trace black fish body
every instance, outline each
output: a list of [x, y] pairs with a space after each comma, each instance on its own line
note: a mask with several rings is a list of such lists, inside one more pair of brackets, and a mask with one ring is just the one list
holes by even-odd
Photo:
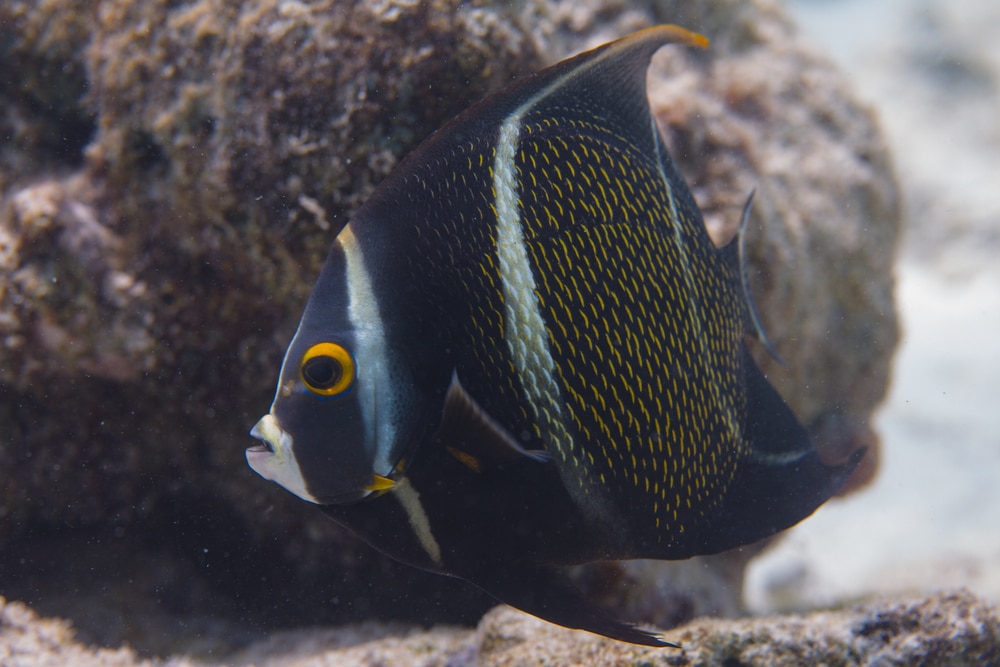
[[464, 578], [510, 604], [555, 622], [638, 643], [661, 644], [656, 638], [609, 618], [582, 598], [557, 571], [563, 565], [606, 559], [675, 558], [711, 553], [761, 539], [802, 519], [832, 494], [851, 466], [827, 467], [817, 457], [806, 433], [751, 359], [743, 342], [754, 312], [742, 280], [737, 241], [719, 250], [711, 243], [693, 198], [662, 143], [646, 99], [645, 74], [652, 54], [669, 40], [703, 45], [703, 38], [666, 25], [640, 32], [558, 64], [476, 105], [433, 135], [398, 166], [337, 237], [287, 353], [272, 410], [252, 432], [266, 444], [247, 451], [253, 469], [315, 504], [388, 555], [423, 568]]

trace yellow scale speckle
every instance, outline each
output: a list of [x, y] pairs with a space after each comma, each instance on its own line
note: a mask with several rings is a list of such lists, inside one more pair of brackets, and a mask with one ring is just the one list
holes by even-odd
[[[666, 186], [656, 166], [607, 129], [606, 121], [532, 119], [529, 112], [522, 123], [515, 155], [520, 220], [562, 400], [563, 420], [573, 439], [563, 445], [571, 458], [593, 469], [580, 483], [615, 487], [610, 496], [628, 503], [622, 510], [640, 531], [646, 525], [665, 541], [703, 513], [735, 475], [733, 449], [740, 446], [737, 429], [745, 405], [724, 403], [719, 397], [741, 396], [739, 359], [732, 354], [742, 333], [739, 296], [721, 282], [732, 278], [718, 258], [697, 248], [706, 232], [685, 216], [671, 221]], [[495, 147], [484, 142], [460, 144], [450, 162], [430, 163], [414, 176], [442, 210], [416, 230], [413, 263], [432, 259], [443, 268], [439, 282], [428, 287], [447, 295], [461, 289], [468, 309], [466, 329], [455, 332], [455, 350], [468, 350], [455, 361], [462, 384], [473, 396], [490, 395], [512, 433], [528, 435], [528, 447], [552, 446], [524, 402], [518, 371], [507, 351], [503, 291], [496, 256]], [[457, 163], [469, 169], [457, 178], [437, 179], [437, 169]]]
[[[559, 126], [552, 120], [544, 132], [524, 131], [518, 153], [524, 170], [544, 164], [544, 178], [522, 180], [521, 213], [529, 256], [537, 268], [537, 290], [551, 337], [559, 336], [553, 354], [574, 436], [573, 450], [597, 467], [595, 478], [603, 484], [628, 484], [634, 519], [659, 528], [662, 540], [703, 513], [735, 475], [734, 455], [721, 453], [740, 446], [735, 426], [741, 405], [727, 405], [717, 397], [739, 395], [739, 360], [732, 355], [741, 334], [739, 305], [716, 256], [698, 255], [695, 240], [704, 230], [695, 230], [690, 219], [669, 220], [668, 193], [656, 166], [627, 151], [622, 141], [596, 123], [573, 123], [585, 136], [570, 143], [554, 132]], [[584, 213], [579, 223], [566, 217], [566, 211], [576, 207]], [[679, 237], [689, 242], [676, 244], [672, 225], [681, 225]], [[685, 265], [693, 275], [682, 276]]]

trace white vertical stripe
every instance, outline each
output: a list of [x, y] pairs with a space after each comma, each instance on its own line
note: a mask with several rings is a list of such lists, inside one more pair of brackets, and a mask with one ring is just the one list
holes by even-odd
[[630, 40], [588, 61], [586, 66], [572, 69], [529, 98], [506, 118], [500, 128], [493, 175], [497, 221], [497, 247], [505, 310], [505, 336], [512, 358], [546, 447], [553, 448], [561, 462], [572, 462], [572, 466], [560, 465], [559, 472], [568, 491], [580, 507], [594, 520], [613, 530], [618, 526], [611, 516], [599, 482], [582, 452], [572, 452], [572, 440], [563, 411], [563, 402], [555, 374], [555, 367], [527, 253], [520, 211], [519, 181], [516, 165], [523, 117], [539, 102], [600, 63], [632, 45]]
[[515, 160], [518, 143], [518, 117], [505, 121], [501, 128], [494, 170], [497, 217], [497, 247], [500, 273], [504, 290], [506, 323], [506, 339], [519, 374], [533, 403], [551, 404], [558, 395], [558, 388], [553, 377], [554, 363], [548, 345], [547, 334], [536, 294], [536, 285], [531, 269], [523, 234], [518, 201], [519, 196]]
[[407, 515], [412, 529], [425, 551], [436, 564], [441, 564], [441, 550], [432, 532], [428, 516], [420, 500], [419, 494], [406, 477], [402, 477], [393, 488], [392, 492], [399, 501]]
[[363, 262], [363, 254], [351, 228], [348, 224], [335, 239], [345, 254], [348, 301], [348, 313], [356, 343], [353, 353], [356, 359], [358, 400], [365, 426], [366, 448], [374, 448], [372, 472], [384, 476], [390, 475], [396, 463], [397, 426], [403, 421], [402, 402], [399, 393], [404, 384], [395, 378], [388, 354], [383, 322], [374, 293], [371, 278]]
[[505, 120], [500, 128], [493, 175], [497, 221], [497, 248], [505, 311], [505, 338], [523, 389], [528, 398], [536, 421], [548, 446], [552, 446], [563, 460], [572, 460], [569, 449], [570, 437], [564, 423], [560, 390], [554, 374], [555, 364], [550, 351], [548, 336], [536, 292], [536, 285], [527, 252], [520, 212], [518, 172], [516, 164], [522, 115], [560, 84], [561, 80], [532, 97]]

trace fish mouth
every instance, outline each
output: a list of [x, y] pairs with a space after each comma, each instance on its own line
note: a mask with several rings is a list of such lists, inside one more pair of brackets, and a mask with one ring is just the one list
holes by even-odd
[[252, 445], [246, 449], [247, 452], [252, 453], [267, 453], [274, 454], [275, 452], [273, 445], [269, 442], [262, 440], [258, 444]]
[[246, 449], [247, 456], [256, 459], [278, 455], [278, 443], [283, 433], [272, 414], [268, 414], [261, 418], [250, 431], [250, 435], [259, 441]]
[[247, 462], [252, 469], [263, 478], [274, 482], [288, 491], [309, 502], [320, 503], [309, 489], [296, 460], [293, 450], [293, 437], [287, 432], [283, 430], [277, 418], [270, 413], [263, 416], [251, 430], [250, 434], [261, 443], [248, 448], [245, 454]]

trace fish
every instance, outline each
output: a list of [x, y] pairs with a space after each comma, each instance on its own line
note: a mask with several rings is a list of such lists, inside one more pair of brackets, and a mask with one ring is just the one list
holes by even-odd
[[250, 432], [260, 442], [245, 451], [250, 468], [326, 513], [384, 554], [412, 566], [466, 580], [500, 601], [553, 623], [647, 646], [676, 646], [650, 630], [617, 619], [573, 586], [564, 568], [585, 562], [646, 558], [673, 560], [714, 553], [763, 539], [800, 521], [833, 495], [862, 454], [834, 466], [820, 460], [807, 432], [752, 359], [749, 344], [768, 344], [749, 293], [742, 247], [750, 200], [733, 241], [715, 247], [688, 186], [664, 144], [647, 99], [646, 76], [651, 58], [666, 43], [707, 48], [705, 37], [676, 26], [655, 26], [557, 63], [476, 104], [434, 133], [398, 164], [335, 237], [283, 360], [273, 404]]

